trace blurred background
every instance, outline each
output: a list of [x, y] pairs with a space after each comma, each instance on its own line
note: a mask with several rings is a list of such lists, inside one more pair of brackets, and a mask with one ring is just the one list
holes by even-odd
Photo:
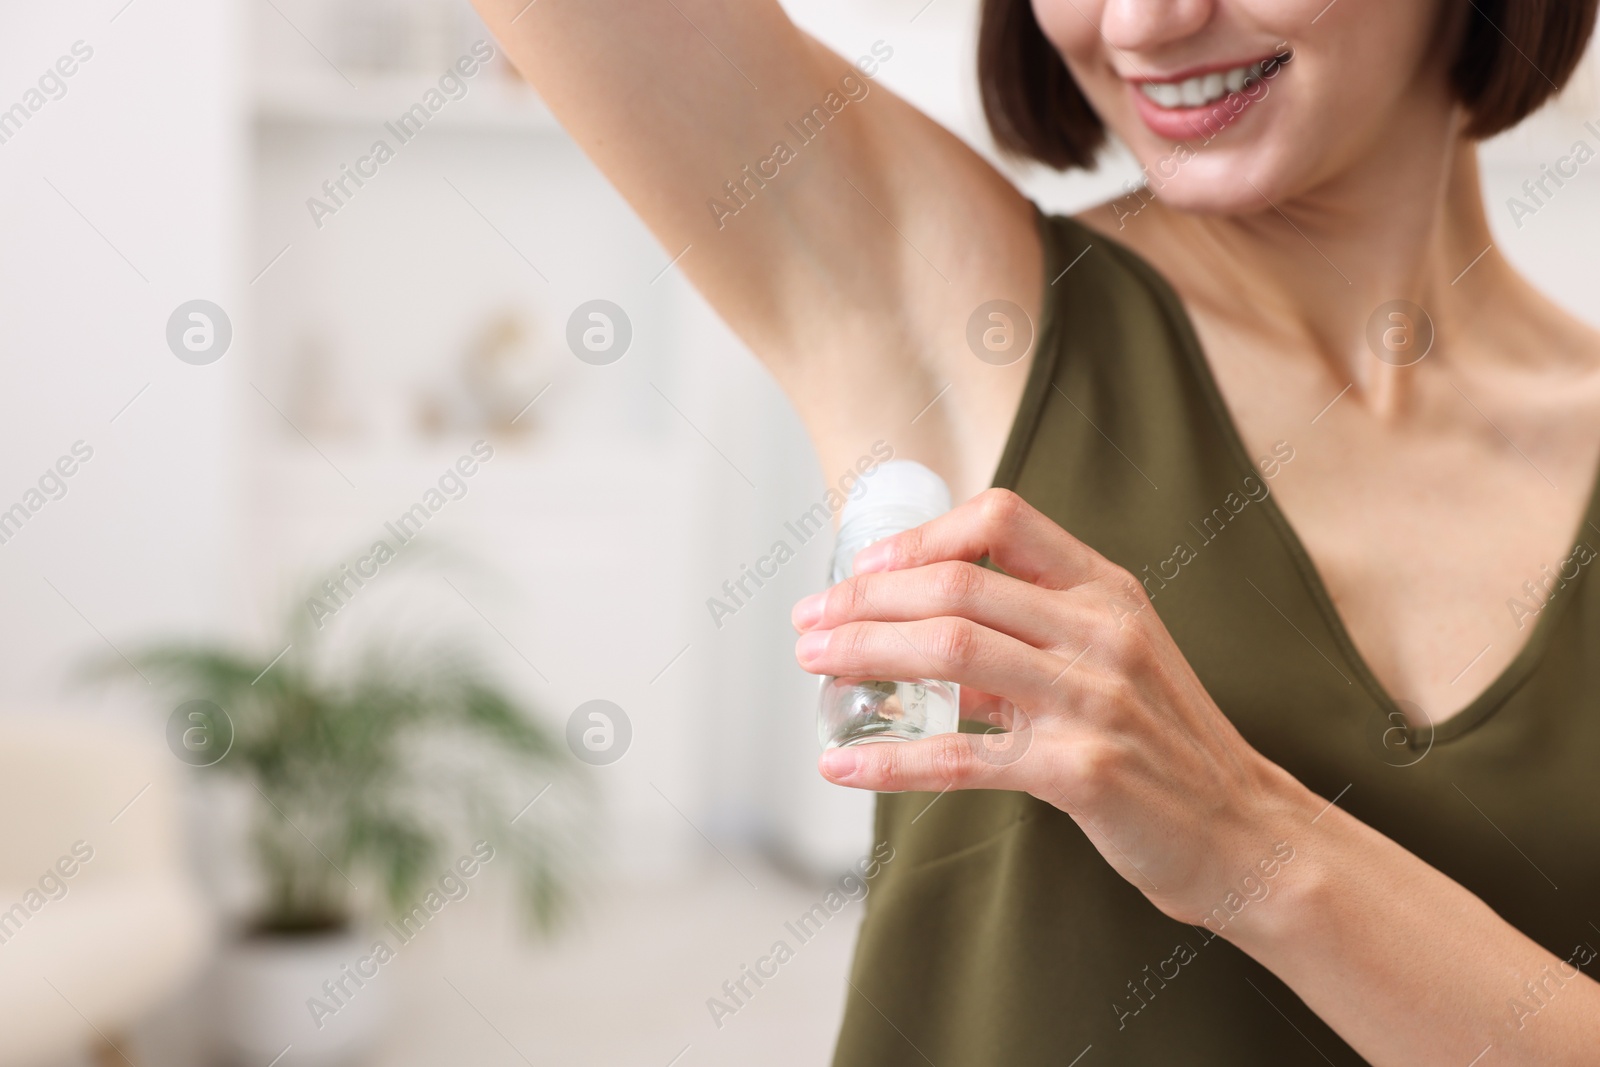
[[[509, 69], [464, 0], [95, 0], [0, 10], [0, 510], [0, 886], [0, 1064], [731, 1064], [826, 1063], [841, 1011], [871, 839], [871, 802], [815, 776], [814, 684], [791, 657], [790, 604], [822, 584], [829, 545], [784, 533], [844, 473], [822, 471], [779, 389], [690, 288], [658, 245]], [[1521, 189], [1584, 143], [1600, 151], [1600, 84], [1589, 61], [1563, 99], [1482, 152], [1496, 246], [1558, 301], [1599, 326], [1600, 162], [1534, 202]], [[891, 45], [877, 82], [907, 97], [992, 157], [973, 86], [974, 0], [791, 0], [793, 17], [849, 58]], [[1043, 207], [1071, 211], [1123, 190], [1137, 169], [1115, 152], [1093, 176], [1012, 171]], [[781, 538], [798, 552], [728, 615], [706, 605]], [[785, 926], [821, 903], [828, 921], [803, 943]], [[757, 963], [782, 939], [796, 951], [780, 965]]]

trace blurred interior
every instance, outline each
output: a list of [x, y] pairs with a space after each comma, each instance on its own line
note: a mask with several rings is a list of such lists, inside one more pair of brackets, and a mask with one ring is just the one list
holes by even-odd
[[[687, 284], [673, 262], [498, 56], [331, 214], [306, 206], [487, 33], [463, 0], [97, 0], [85, 5], [8, 5], [0, 19], [0, 106], [8, 106], [80, 40], [93, 52], [0, 146], [0, 306], [6, 387], [0, 395], [0, 508], [10, 507], [79, 441], [93, 454], [0, 545], [0, 910], [11, 907], [53, 870], [63, 888], [0, 945], [0, 1064], [158, 1063], [173, 1067], [221, 1062], [217, 970], [254, 900], [240, 791], [169, 753], [167, 722], [177, 702], [160, 686], [87, 681], [85, 668], [167, 640], [204, 640], [278, 655], [285, 616], [306, 614], [304, 593], [356, 557], [480, 440], [495, 452], [419, 536], [430, 553], [412, 552], [281, 657], [330, 660], [371, 632], [438, 633], [470, 648], [557, 739], [580, 704], [603, 698], [625, 710], [633, 731], [625, 757], [576, 775], [592, 793], [572, 914], [545, 938], [520, 921], [504, 871], [493, 864], [351, 1004], [372, 1005], [373, 1034], [356, 1058], [375, 1064], [818, 1064], [828, 1059], [861, 904], [852, 902], [730, 1018], [706, 1006], [871, 848], [871, 798], [826, 786], [815, 774], [814, 682], [793, 663], [787, 612], [796, 598], [821, 586], [830, 546], [815, 538], [731, 616], [715, 619], [706, 606], [842, 473], [821, 470], [778, 388]], [[1600, 167], [1585, 167], [1536, 213], [1514, 218], [1506, 201], [1581, 139], [1600, 149], [1600, 81], [1589, 61], [1562, 100], [1482, 151], [1496, 246], [1559, 302], [1600, 326], [1591, 250], [1600, 242]], [[973, 0], [790, 0], [796, 20], [851, 58], [882, 39], [895, 49], [877, 77], [993, 157], [973, 88]], [[1120, 191], [1137, 170], [1115, 153], [1092, 175], [1007, 169], [1046, 209], [1074, 210]], [[200, 297], [226, 310], [234, 335], [224, 358], [201, 367], [175, 360], [165, 335], [173, 308]], [[572, 309], [597, 298], [620, 305], [633, 327], [626, 356], [605, 366], [575, 360], [565, 337]], [[96, 853], [68, 878], [55, 865], [81, 840]], [[321, 1062], [305, 1042], [281, 1062]]]

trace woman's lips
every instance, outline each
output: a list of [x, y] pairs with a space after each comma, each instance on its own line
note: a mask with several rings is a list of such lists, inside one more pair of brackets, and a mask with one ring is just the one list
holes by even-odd
[[1267, 94], [1265, 83], [1278, 75], [1292, 57], [1292, 52], [1286, 49], [1257, 62], [1196, 69], [1169, 77], [1128, 79], [1129, 89], [1140, 117], [1156, 135], [1170, 141], [1209, 140], [1238, 120], [1250, 107], [1260, 103]]

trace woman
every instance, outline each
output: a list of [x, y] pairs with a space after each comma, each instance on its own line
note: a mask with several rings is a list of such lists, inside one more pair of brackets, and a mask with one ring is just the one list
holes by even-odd
[[1595, 0], [1334, 0], [986, 0], [980, 65], [988, 116], [1003, 146], [1061, 168], [1088, 164], [1108, 130], [1144, 164], [1149, 187], [1073, 219], [1046, 219], [984, 160], [868, 77], [895, 54], [887, 40], [853, 67], [796, 29], [772, 0], [478, 0], [494, 30], [558, 116], [788, 391], [830, 472], [848, 469], [879, 438], [944, 474], [963, 503], [946, 517], [864, 551], [854, 579], [796, 606], [799, 662], [815, 674], [954, 679], [981, 733], [825, 752], [820, 770], [839, 784], [881, 791], [879, 830], [896, 849], [876, 881], [852, 979], [837, 1064], [1591, 1064], [1599, 1060], [1600, 793], [1593, 784], [1600, 732], [1585, 653], [1600, 645], [1600, 590], [1582, 574], [1600, 539], [1593, 487], [1600, 453], [1600, 338], [1532, 290], [1491, 247], [1475, 162], [1475, 141], [1518, 122], [1567, 78], [1594, 24]]

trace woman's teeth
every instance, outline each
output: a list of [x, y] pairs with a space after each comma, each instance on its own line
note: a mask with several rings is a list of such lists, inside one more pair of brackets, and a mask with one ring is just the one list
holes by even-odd
[[1164, 109], [1188, 108], [1205, 106], [1223, 98], [1227, 93], [1243, 91], [1247, 85], [1262, 79], [1264, 66], [1270, 61], [1265, 60], [1251, 65], [1189, 78], [1180, 82], [1142, 82], [1139, 87], [1146, 97]]

